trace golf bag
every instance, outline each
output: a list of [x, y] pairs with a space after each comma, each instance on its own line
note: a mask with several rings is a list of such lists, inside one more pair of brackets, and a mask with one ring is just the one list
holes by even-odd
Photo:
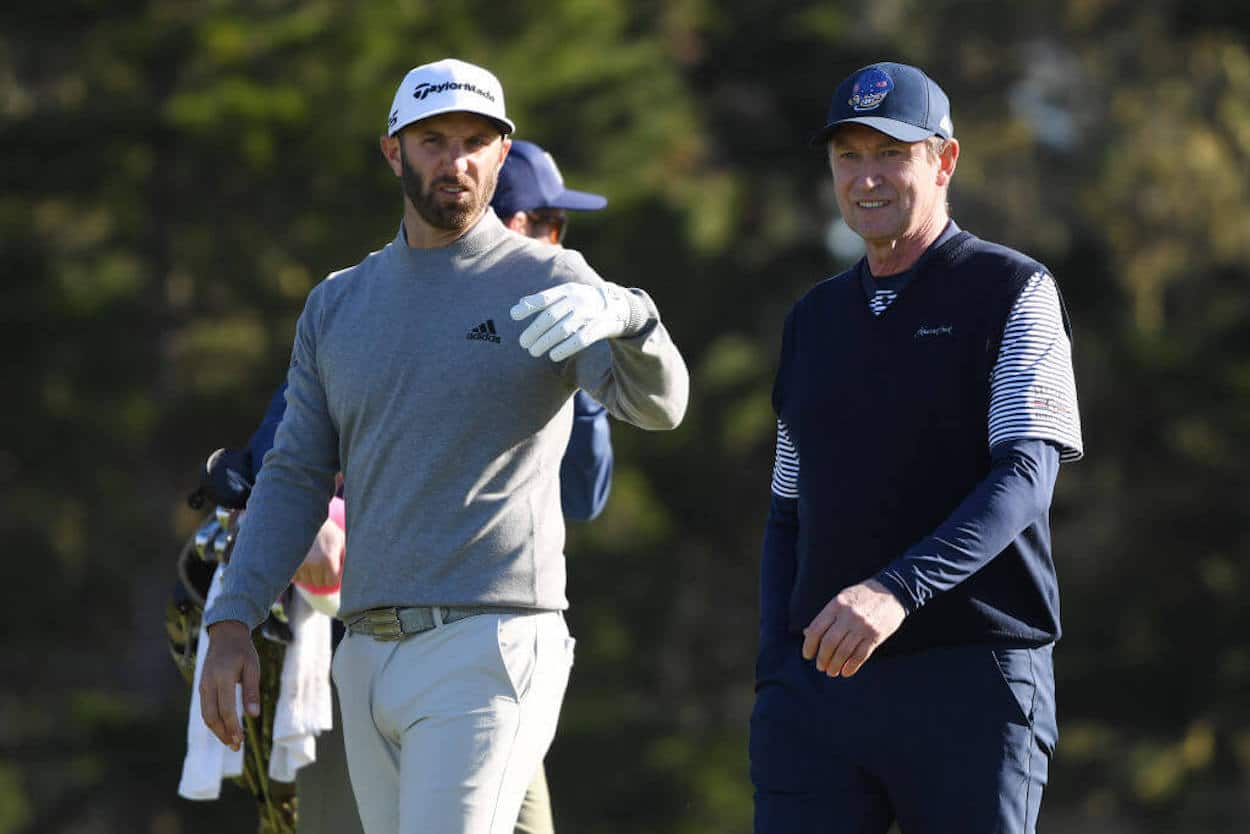
[[[187, 499], [192, 509], [200, 509], [210, 500], [216, 507], [187, 540], [177, 557], [175, 586], [166, 607], [166, 629], [170, 653], [176, 667], [188, 686], [193, 685], [199, 636], [206, 600], [215, 572], [228, 562], [237, 535], [239, 511], [244, 508], [251, 488], [251, 468], [247, 453], [236, 450], [217, 450], [206, 462], [199, 487]], [[256, 800], [259, 819], [258, 834], [294, 834], [297, 811], [294, 784], [270, 780], [269, 771], [274, 719], [286, 646], [292, 641], [292, 631], [285, 613], [291, 592], [289, 588], [272, 606], [264, 623], [252, 633], [260, 664], [261, 715], [256, 718], [243, 714], [245, 737], [243, 774], [234, 780]]]

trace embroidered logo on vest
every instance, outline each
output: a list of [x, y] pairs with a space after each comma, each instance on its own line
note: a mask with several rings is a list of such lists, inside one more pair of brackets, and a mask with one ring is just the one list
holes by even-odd
[[914, 335], [914, 339], [937, 336], [948, 336], [953, 335], [953, 325], [945, 324], [947, 325], [929, 326], [922, 326], [917, 329]]

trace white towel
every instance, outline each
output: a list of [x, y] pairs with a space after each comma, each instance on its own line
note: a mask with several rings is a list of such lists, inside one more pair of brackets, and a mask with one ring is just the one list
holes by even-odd
[[[330, 618], [314, 610], [295, 594], [295, 600], [287, 612], [295, 639], [286, 649], [274, 722], [273, 744], [269, 767], [270, 778], [285, 782], [294, 781], [296, 769], [315, 761], [315, 735], [333, 726], [329, 673], [331, 654]], [[187, 748], [178, 793], [187, 799], [200, 800], [218, 799], [222, 779], [240, 776], [243, 771], [244, 746], [235, 752], [219, 741], [203, 721], [199, 696], [199, 683], [209, 641], [201, 623], [192, 693], [188, 717]], [[220, 592], [224, 567], [215, 572], [206, 601], [206, 609]], [[236, 714], [242, 717], [241, 687], [236, 687]]]
[[[243, 746], [236, 752], [219, 741], [203, 721], [199, 693], [199, 685], [209, 642], [204, 625], [201, 621], [198, 641], [196, 661], [188, 719], [187, 746], [178, 793], [182, 797], [194, 800], [210, 800], [219, 798], [222, 779], [241, 775], [243, 767]], [[222, 569], [218, 569], [214, 574], [206, 599], [206, 609], [219, 593], [222, 586]], [[242, 716], [241, 687], [236, 687], [236, 714]]]
[[300, 594], [292, 594], [286, 611], [295, 639], [286, 649], [273, 731], [273, 744], [269, 767], [270, 778], [287, 783], [294, 780], [296, 770], [314, 761], [316, 756], [315, 736], [333, 727], [330, 674], [331, 652], [331, 622], [329, 617], [313, 608]]

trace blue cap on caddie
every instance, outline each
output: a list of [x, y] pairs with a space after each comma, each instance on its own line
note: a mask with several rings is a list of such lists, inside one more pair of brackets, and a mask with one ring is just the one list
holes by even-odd
[[575, 210], [598, 210], [607, 206], [607, 199], [600, 195], [565, 188], [562, 176], [553, 158], [538, 145], [522, 140], [514, 140], [499, 176], [494, 196], [491, 204], [498, 216], [506, 219], [516, 212], [542, 208], [553, 208]]
[[827, 142], [836, 126], [848, 123], [864, 124], [903, 142], [917, 142], [934, 135], [947, 139], [953, 136], [949, 99], [939, 86], [921, 70], [909, 65], [891, 62], [880, 62], [861, 68], [840, 83], [831, 101], [825, 126], [811, 138], [814, 145]]

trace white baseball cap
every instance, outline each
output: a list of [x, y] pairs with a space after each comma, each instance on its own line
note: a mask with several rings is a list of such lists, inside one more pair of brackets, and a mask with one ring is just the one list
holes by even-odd
[[503, 90], [497, 77], [484, 68], [456, 59], [450, 58], [416, 67], [409, 71], [399, 86], [388, 118], [387, 131], [389, 136], [393, 136], [405, 126], [422, 119], [449, 112], [467, 112], [481, 115], [497, 123], [503, 133], [508, 134], [515, 130], [515, 125], [506, 117]]

